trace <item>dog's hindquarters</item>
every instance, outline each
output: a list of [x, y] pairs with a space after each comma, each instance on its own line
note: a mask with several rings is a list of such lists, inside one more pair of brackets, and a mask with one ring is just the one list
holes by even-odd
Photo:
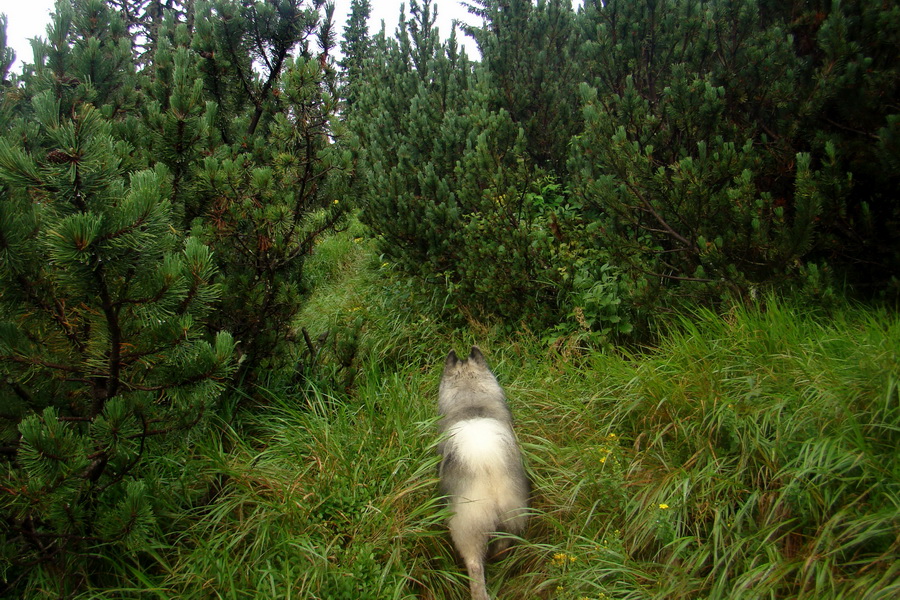
[[449, 524], [452, 539], [469, 573], [473, 600], [488, 600], [484, 571], [484, 563], [489, 543], [494, 532], [504, 532], [516, 535], [524, 531], [529, 488], [514, 435], [508, 423], [492, 418], [475, 418], [455, 423], [446, 428], [447, 438], [442, 445], [441, 482], [444, 493], [449, 497], [452, 514]]

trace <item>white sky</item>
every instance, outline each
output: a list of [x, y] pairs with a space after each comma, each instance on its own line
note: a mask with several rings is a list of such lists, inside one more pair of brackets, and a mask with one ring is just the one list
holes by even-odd
[[[8, 16], [7, 36], [9, 45], [14, 48], [17, 56], [16, 64], [12, 68], [12, 72], [19, 72], [23, 62], [32, 60], [32, 52], [28, 39], [35, 37], [46, 37], [46, 29], [54, 4], [54, 0], [0, 0], [0, 13], [4, 13]], [[399, 14], [400, 0], [371, 0], [372, 8], [369, 23], [369, 29], [372, 36], [380, 30], [382, 19], [385, 23], [387, 32], [391, 37], [395, 32]], [[438, 15], [437, 25], [442, 39], [446, 39], [449, 35], [452, 21], [456, 19], [475, 24], [477, 20], [456, 0], [436, 0]], [[350, 0], [335, 0], [335, 22], [338, 39], [343, 35], [344, 22], [349, 11]], [[458, 33], [458, 39], [465, 45], [468, 55], [472, 58], [479, 56], [474, 41]], [[409, 0], [405, 1], [407, 18], [409, 15]]]
[[31, 48], [28, 39], [36, 36], [46, 37], [46, 28], [54, 2], [53, 0], [0, 0], [0, 13], [5, 13], [8, 19], [7, 28], [7, 44], [16, 51], [16, 61], [11, 70], [13, 72], [19, 72], [24, 57], [30, 62], [32, 58]]

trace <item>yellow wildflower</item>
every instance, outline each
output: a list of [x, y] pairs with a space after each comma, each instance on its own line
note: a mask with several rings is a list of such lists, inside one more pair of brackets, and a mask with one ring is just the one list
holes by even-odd
[[664, 510], [669, 508], [669, 505], [665, 503], [658, 504], [660, 509]]

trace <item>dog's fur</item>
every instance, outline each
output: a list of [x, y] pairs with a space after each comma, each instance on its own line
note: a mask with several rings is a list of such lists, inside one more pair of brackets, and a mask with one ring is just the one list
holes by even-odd
[[525, 529], [530, 486], [513, 430], [512, 417], [503, 392], [480, 350], [473, 345], [468, 359], [460, 360], [452, 350], [447, 356], [440, 384], [438, 406], [441, 417], [439, 427], [443, 437], [439, 447], [442, 458], [439, 471], [441, 492], [447, 496], [452, 514], [449, 525], [451, 536], [469, 574], [472, 600], [490, 600], [486, 587], [484, 563], [490, 546], [492, 556], [509, 546], [509, 538], [494, 539], [497, 532], [521, 536]]

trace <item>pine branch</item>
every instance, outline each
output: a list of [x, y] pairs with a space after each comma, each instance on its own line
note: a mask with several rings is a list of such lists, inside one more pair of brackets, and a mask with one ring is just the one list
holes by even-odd
[[223, 366], [217, 362], [213, 367], [204, 372], [196, 374], [174, 382], [170, 383], [152, 386], [146, 386], [133, 383], [126, 384], [130, 389], [138, 391], [154, 392], [158, 392], [180, 387], [187, 386], [208, 379], [219, 380], [219, 378], [212, 376]]
[[190, 429], [197, 425], [203, 418], [206, 409], [205, 404], [201, 404], [199, 410], [197, 410], [193, 420], [185, 423], [165, 428], [150, 430], [146, 428], [147, 423], [145, 423], [145, 430], [141, 433], [130, 436], [129, 439], [141, 439], [143, 445], [143, 440], [151, 436], [167, 435], [178, 431]]
[[623, 179], [626, 186], [641, 202], [644, 210], [653, 216], [655, 220], [659, 223], [667, 234], [681, 243], [687, 248], [693, 248], [693, 245], [685, 238], [674, 230], [662, 216], [658, 213], [640, 190], [627, 177]]
[[[82, 369], [69, 365], [65, 365], [48, 361], [35, 357], [24, 357], [13, 355], [0, 355], [0, 362], [7, 361], [25, 365], [46, 367], [50, 369], [77, 374], [83, 374]], [[75, 379], [72, 381], [84, 381], [79, 379]]]
[[264, 104], [269, 95], [274, 84], [280, 76], [284, 61], [288, 53], [288, 49], [286, 48], [278, 53], [275, 63], [270, 69], [269, 76], [264, 85], [259, 95], [251, 98], [255, 105], [255, 110], [248, 128], [247, 135], [252, 136], [255, 132], [261, 117], [264, 112]]
[[102, 475], [108, 464], [108, 455], [103, 451], [100, 455], [93, 459], [91, 463], [88, 467], [82, 474], [81, 477], [93, 483], [97, 482]]
[[98, 263], [93, 271], [93, 275], [98, 288], [102, 311], [104, 315], [109, 335], [109, 356], [107, 362], [107, 372], [105, 378], [101, 378], [98, 382], [102, 387], [95, 386], [93, 391], [92, 416], [96, 416], [100, 414], [106, 401], [115, 396], [118, 391], [121, 366], [122, 334], [121, 326], [119, 322], [119, 310], [111, 298], [106, 283], [102, 264]]
[[33, 406], [33, 402], [31, 394], [18, 382], [11, 379], [7, 378], [8, 385], [12, 388], [15, 395], [21, 399], [28, 406]]
[[123, 306], [128, 305], [144, 305], [156, 303], [172, 288], [168, 285], [162, 285], [154, 296], [138, 298], [125, 298], [118, 300], [113, 303], [113, 307], [118, 310]]
[[98, 493], [122, 481], [137, 465], [144, 455], [146, 441], [150, 434], [148, 430], [148, 422], [145, 414], [142, 412], [140, 415], [143, 431], [139, 437], [140, 441], [140, 448], [131, 462], [105, 484], [99, 487]]

